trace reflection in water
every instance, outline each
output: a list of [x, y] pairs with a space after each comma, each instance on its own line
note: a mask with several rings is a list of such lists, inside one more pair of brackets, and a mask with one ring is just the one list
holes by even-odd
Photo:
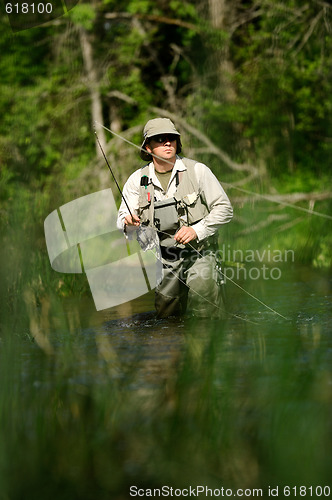
[[[167, 380], [178, 376], [184, 359], [194, 358], [196, 369], [203, 369], [206, 363], [210, 363], [212, 352], [217, 366], [228, 364], [239, 367], [237, 379], [241, 380], [240, 373], [244, 372], [242, 380], [246, 380], [249, 369], [271, 371], [273, 366], [278, 370], [283, 367], [285, 360], [292, 356], [293, 367], [309, 369], [311, 365], [316, 366], [317, 353], [326, 352], [325, 368], [329, 368], [328, 360], [331, 349], [330, 329], [331, 307], [329, 280], [306, 273], [305, 281], [294, 279], [294, 274], [284, 281], [255, 283], [250, 292], [256, 294], [288, 319], [282, 319], [228, 283], [228, 298], [230, 315], [225, 319], [213, 321], [174, 318], [158, 320], [153, 311], [153, 293], [102, 313], [97, 313], [84, 307], [79, 315], [80, 321], [91, 326], [77, 328], [80, 333], [79, 343], [88, 360], [83, 365], [85, 377], [90, 368], [93, 373], [98, 368], [102, 378], [104, 368], [125, 386], [132, 389], [158, 388]], [[73, 332], [72, 319], [75, 308], [71, 305], [67, 310]]]
[[177, 367], [183, 347], [184, 341], [183, 333], [184, 329], [184, 320], [156, 320], [154, 313], [140, 314], [121, 320], [105, 322], [103, 337], [108, 339], [108, 344], [116, 355], [123, 370], [123, 376], [127, 376], [131, 389], [142, 387], [155, 387], [176, 373]]
[[[332, 462], [330, 450], [332, 387], [331, 291], [328, 280], [302, 271], [277, 282], [254, 282], [249, 290], [285, 316], [287, 321], [275, 315], [233, 286], [228, 285], [229, 317], [219, 321], [169, 318], [158, 321], [153, 311], [153, 293], [117, 308], [98, 313], [89, 299], [64, 304], [42, 301], [39, 309], [33, 306], [33, 297], [26, 295], [31, 331], [37, 344], [24, 342], [19, 347], [13, 365], [8, 362], [14, 355], [6, 353], [1, 363], [3, 399], [1, 433], [6, 432], [6, 453], [21, 484], [34, 492], [41, 479], [41, 463], [43, 480], [57, 491], [61, 488], [67, 498], [127, 499], [130, 484], [153, 488], [167, 484], [174, 487], [202, 484], [212, 488], [261, 488], [267, 493], [268, 486], [329, 485]], [[23, 491], [15, 482], [15, 493], [7, 498], [22, 498]], [[25, 465], [17, 464], [18, 448]], [[15, 391], [6, 380], [15, 380]]]

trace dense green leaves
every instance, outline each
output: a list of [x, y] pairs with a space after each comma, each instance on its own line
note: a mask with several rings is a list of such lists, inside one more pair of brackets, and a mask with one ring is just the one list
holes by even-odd
[[[314, 0], [303, 1], [239, 0], [222, 2], [146, 0], [101, 0], [93, 3], [82, 1], [66, 15], [46, 25], [13, 34], [4, 14], [1, 18], [0, 58], [1, 90], [0, 96], [1, 130], [0, 138], [2, 201], [6, 206], [15, 185], [17, 193], [23, 184], [32, 191], [56, 185], [59, 193], [73, 188], [71, 181], [81, 175], [83, 180], [75, 183], [75, 194], [87, 192], [90, 186], [99, 187], [94, 164], [96, 151], [93, 134], [94, 107], [99, 101], [103, 123], [118, 130], [136, 130], [131, 137], [138, 145], [141, 139], [138, 131], [147, 119], [156, 114], [158, 108], [171, 113], [196, 130], [196, 135], [183, 128], [184, 153], [191, 152], [210, 165], [223, 180], [242, 182], [246, 171], [234, 170], [207, 146], [208, 139], [233, 161], [258, 166], [264, 174], [258, 187], [268, 191], [277, 183], [279, 191], [294, 191], [287, 180], [283, 185], [281, 180], [293, 175], [293, 186], [300, 185], [303, 191], [325, 187], [328, 176], [332, 149], [331, 126], [332, 96], [332, 9], [328, 3]], [[119, 161], [121, 181], [134, 169], [138, 157], [123, 144], [112, 150]], [[205, 144], [199, 138], [199, 133], [206, 135]]]
[[245, 125], [245, 134], [253, 140], [258, 154], [263, 154], [267, 143], [271, 145], [270, 154], [274, 159], [265, 156], [265, 160], [276, 174], [288, 168], [292, 170], [303, 167], [321, 173], [325, 170], [324, 163], [328, 162], [332, 151], [330, 138], [331, 122], [331, 99], [332, 83], [331, 74], [332, 20], [331, 8], [326, 4], [319, 2], [272, 2], [267, 0], [260, 4], [261, 15], [243, 28], [234, 41], [232, 51], [237, 71], [236, 78], [239, 100], [242, 110], [242, 121]]
[[[0, 106], [5, 130], [9, 130], [9, 121], [14, 128], [15, 142], [5, 131], [7, 149], [16, 151], [16, 158], [24, 158], [24, 163], [38, 175], [58, 168], [67, 136], [92, 155], [93, 143], [76, 121], [84, 122], [86, 130], [90, 104], [87, 82], [77, 30], [81, 27], [89, 31], [94, 67], [99, 81], [104, 117], [117, 116], [123, 129], [138, 123], [153, 105], [181, 114], [199, 129], [207, 130], [210, 137], [230, 154], [244, 161], [264, 162], [273, 173], [305, 167], [322, 173], [331, 153], [330, 125], [331, 101], [331, 59], [332, 49], [331, 8], [323, 2], [274, 2], [267, 0], [228, 3], [223, 20], [218, 28], [212, 13], [200, 2], [129, 0], [117, 2], [105, 1], [93, 4], [84, 1], [70, 11], [69, 15], [51, 25], [24, 31], [13, 36], [3, 17], [1, 49], [3, 56], [0, 63], [2, 88]], [[69, 131], [73, 122], [65, 119], [74, 109], [75, 135]], [[43, 148], [43, 137], [48, 139], [48, 147]], [[67, 145], [73, 155], [78, 153]]]

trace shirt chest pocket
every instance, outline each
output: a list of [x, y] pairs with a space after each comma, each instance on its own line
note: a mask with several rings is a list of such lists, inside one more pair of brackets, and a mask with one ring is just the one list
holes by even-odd
[[141, 192], [139, 194], [139, 206], [141, 209], [145, 209], [149, 207], [151, 204], [151, 195], [150, 191], [146, 190], [141, 190]]
[[154, 202], [154, 223], [157, 229], [162, 232], [174, 232], [179, 226], [179, 221], [177, 207], [177, 202], [174, 198], [170, 198], [165, 200]]

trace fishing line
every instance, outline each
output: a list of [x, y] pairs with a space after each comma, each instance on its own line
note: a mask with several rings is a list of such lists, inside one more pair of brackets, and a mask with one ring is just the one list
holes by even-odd
[[167, 163], [173, 166], [175, 164], [174, 163], [168, 160], [162, 158], [157, 155], [146, 150], [146, 149], [135, 144], [124, 137], [120, 135], [103, 125], [96, 121], [95, 123], [97, 124], [106, 130], [110, 132], [115, 136], [119, 138], [130, 145], [141, 151], [141, 150], [154, 157], [161, 160], [165, 163]]
[[[222, 276], [226, 279], [228, 279], [240, 289], [255, 300], [275, 314], [276, 314], [286, 320], [288, 319], [266, 304], [246, 290], [230, 278], [229, 278], [221, 271]], [[97, 134], [95, 130], [95, 134], [100, 148], [113, 178], [131, 216], [132, 218], [132, 213], [117, 181], [111, 168], [100, 142]], [[142, 149], [148, 153], [148, 151], [136, 145], [130, 141], [101, 124], [97, 122], [94, 122], [124, 141], [140, 150]], [[221, 310], [217, 305], [209, 301], [206, 297], [202, 296], [197, 292], [193, 290], [198, 296], [206, 301], [215, 307]], [[189, 288], [188, 285], [171, 271], [172, 274], [182, 283]], [[188, 245], [198, 253], [201, 258], [202, 256], [189, 242]], [[168, 236], [173, 236], [160, 230], [160, 232]], [[238, 318], [243, 319], [234, 314], [228, 313]], [[161, 158], [156, 155], [152, 154], [153, 157]], [[169, 163], [173, 165], [172, 161], [167, 163]]]
[[[256, 193], [236, 186], [230, 183], [223, 182], [223, 185], [241, 191], [241, 192], [265, 199], [270, 202], [285, 206], [314, 215], [322, 217], [327, 219], [332, 220], [332, 216], [322, 213], [301, 207], [287, 202], [279, 201], [272, 199], [267, 195]], [[139, 150], [143, 150], [145, 152], [158, 159], [162, 159], [166, 163], [173, 164], [171, 161], [165, 160], [154, 154], [147, 151], [146, 149], [142, 148], [124, 137], [103, 125], [96, 121], [95, 123], [111, 133], [118, 138]]]
[[[214, 307], [227, 314], [231, 316], [246, 322], [256, 325], [258, 325], [259, 324], [255, 322], [247, 319], [235, 314], [231, 313], [212, 302], [195, 290], [190, 288], [188, 284], [178, 276], [175, 272], [168, 268], [168, 269], [172, 275], [176, 278], [185, 286], [193, 292], [199, 297]], [[152, 249], [148, 249], [149, 251], [153, 253], [156, 258], [163, 264], [163, 263], [162, 259], [158, 257], [158, 255], [154, 253]], [[276, 311], [271, 310], [274, 312]], [[163, 233], [166, 234], [168, 233]]]
[[[264, 198], [271, 202], [271, 201], [305, 211], [315, 215], [325, 216], [332, 219], [332, 217], [314, 211], [310, 211], [301, 207], [284, 202], [279, 202], [275, 200], [271, 200], [268, 196], [260, 195], [237, 187], [228, 183], [223, 183], [223, 184], [246, 193], [253, 194]], [[288, 319], [246, 290], [233, 280], [229, 278], [221, 271], [222, 276], [227, 280], [228, 279], [241, 290], [269, 310], [275, 314], [286, 320]], [[117, 137], [138, 149], [142, 150], [155, 157], [173, 165], [173, 162], [167, 161], [139, 146], [96, 121], [94, 122]], [[98, 138], [96, 131], [95, 134], [100, 148], [113, 178], [131, 216], [132, 218], [132, 213], [117, 181]], [[219, 309], [222, 309], [215, 304], [209, 301], [206, 297], [202, 296], [194, 290], [193, 291], [200, 297], [215, 307]], [[188, 285], [171, 271], [177, 278], [182, 283], [189, 288]], [[200, 257], [202, 256], [189, 242], [188, 244], [191, 248], [197, 252]], [[165, 232], [161, 231], [160, 232], [168, 236], [172, 236]], [[232, 314], [232, 316], [239, 317], [237, 316]]]
[[[245, 293], [257, 301], [262, 305], [274, 313], [286, 320], [288, 320], [288, 319], [269, 306], [246, 290], [233, 280], [225, 275], [222, 271], [220, 271], [222, 275], [225, 279], [226, 281], [227, 279], [230, 281], [239, 288]], [[203, 255], [194, 248], [194, 246], [189, 243], [186, 244], [191, 247], [200, 257], [204, 257]], [[158, 231], [160, 232], [171, 237], [173, 236], [163, 231]]]
[[315, 215], [332, 220], [332, 216], [322, 213], [301, 207], [298, 206], [287, 202], [275, 200], [273, 199], [268, 195], [257, 193], [235, 186], [226, 182], [223, 182], [223, 185], [231, 188], [236, 189], [244, 193], [252, 195], [269, 201], [275, 203], [289, 207], [308, 213], [312, 215]]

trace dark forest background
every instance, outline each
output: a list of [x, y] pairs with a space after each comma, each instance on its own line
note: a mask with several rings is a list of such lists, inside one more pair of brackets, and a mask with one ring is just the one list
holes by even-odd
[[[325, 268], [331, 267], [330, 248], [331, 244], [329, 215], [331, 206], [330, 169], [332, 146], [332, 7], [326, 1], [218, 0], [167, 1], [161, 0], [101, 0], [79, 3], [65, 15], [41, 26], [13, 33], [3, 8], [0, 20], [0, 82], [0, 170], [2, 259], [14, 261], [13, 274], [4, 281], [17, 281], [17, 269], [24, 267], [28, 254], [21, 251], [24, 245], [33, 247], [32, 260], [46, 254], [42, 222], [53, 209], [77, 197], [114, 185], [95, 141], [94, 122], [101, 123], [139, 146], [143, 125], [150, 117], [161, 116], [170, 117], [181, 131], [184, 154], [207, 163], [223, 184], [235, 208], [234, 222], [225, 229], [224, 240], [237, 248], [259, 248], [269, 243], [273, 249], [293, 248], [298, 262]], [[121, 185], [132, 171], [141, 165], [137, 150], [98, 126], [98, 134]], [[115, 198], [119, 201], [119, 193], [114, 189]]]
[[[212, 488], [241, 488], [239, 495], [260, 496], [253, 488], [262, 488], [262, 498], [278, 487], [280, 496], [331, 496], [331, 273], [332, 47], [332, 9], [330, 1], [318, 0], [82, 0], [68, 13], [36, 28], [13, 32], [4, 9], [5, 2], [0, 2], [0, 489], [0, 500], [111, 500], [128, 499], [130, 485], [146, 488], [205, 486]], [[97, 121], [138, 146], [142, 141], [142, 130], [146, 120], [158, 116], [170, 117], [181, 132], [184, 155], [205, 162], [222, 183], [234, 207], [234, 219], [220, 231], [220, 243], [230, 250], [229, 269], [247, 272], [253, 264], [280, 267], [280, 279], [235, 278], [227, 281], [228, 317], [217, 322], [158, 320], [153, 318], [153, 292], [113, 309], [96, 311], [85, 274], [56, 273], [51, 267], [45, 243], [44, 219], [57, 208], [87, 194], [111, 187], [118, 204], [120, 197], [95, 141], [94, 125]], [[98, 126], [98, 134], [121, 187], [130, 173], [142, 165], [137, 149]], [[295, 259], [274, 263], [267, 255], [289, 250]], [[257, 255], [255, 264], [231, 257], [233, 250]]]

